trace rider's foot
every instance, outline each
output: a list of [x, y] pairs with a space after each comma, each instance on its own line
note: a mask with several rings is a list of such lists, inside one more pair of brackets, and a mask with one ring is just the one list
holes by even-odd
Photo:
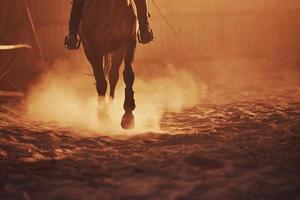
[[70, 32], [66, 37], [65, 43], [65, 47], [70, 50], [74, 50], [78, 49], [78, 44], [79, 40], [77, 34], [77, 33]]
[[152, 30], [149, 25], [143, 25], [141, 26], [140, 24], [139, 38], [139, 42], [143, 44], [145, 44], [149, 43], [154, 40], [154, 35]]

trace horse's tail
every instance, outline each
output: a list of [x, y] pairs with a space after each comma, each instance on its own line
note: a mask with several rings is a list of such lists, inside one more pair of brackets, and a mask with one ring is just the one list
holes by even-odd
[[104, 58], [104, 73], [105, 77], [107, 77], [112, 66], [112, 55], [113, 54], [109, 53], [105, 55]]

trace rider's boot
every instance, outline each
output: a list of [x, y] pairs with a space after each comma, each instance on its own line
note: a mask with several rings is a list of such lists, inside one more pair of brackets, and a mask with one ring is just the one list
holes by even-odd
[[154, 40], [154, 37], [153, 32], [150, 27], [148, 19], [149, 15], [147, 5], [147, 0], [134, 0], [137, 8], [138, 19], [139, 23], [139, 42], [143, 44], [146, 44]]
[[73, 0], [72, 8], [71, 13], [69, 24], [69, 32], [65, 40], [65, 47], [70, 50], [73, 50], [78, 49], [78, 44], [79, 40], [78, 37], [78, 33], [81, 17], [83, 8], [84, 0]]

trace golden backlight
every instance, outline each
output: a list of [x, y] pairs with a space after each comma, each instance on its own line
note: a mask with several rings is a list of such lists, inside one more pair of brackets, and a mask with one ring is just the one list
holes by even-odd
[[[151, 25], [155, 33], [155, 41], [149, 45], [140, 45], [137, 52], [135, 70], [137, 79], [135, 85], [137, 108], [135, 112], [137, 121], [136, 132], [159, 130], [161, 116], [166, 111], [175, 111], [188, 107], [198, 105], [204, 97], [214, 102], [226, 100], [227, 96], [233, 96], [246, 95], [254, 91], [261, 91], [272, 88], [281, 87], [285, 84], [299, 84], [300, 20], [300, 2], [296, 1], [264, 0], [243, 1], [239, 0], [230, 1], [222, 0], [205, 1], [191, 0], [184, 1], [174, 0], [170, 1], [160, 0], [155, 1], [175, 30], [181, 30], [180, 34], [174, 34], [150, 0]], [[124, 88], [121, 76], [115, 102], [111, 109], [109, 123], [99, 123], [96, 117], [96, 95], [93, 77], [84, 74], [91, 72], [91, 68], [85, 59], [82, 51], [77, 53], [64, 51], [62, 45], [64, 34], [61, 30], [67, 31], [67, 23], [70, 7], [69, 2], [48, 5], [48, 3], [32, 3], [33, 15], [39, 21], [37, 25], [43, 48], [48, 59], [56, 63], [47, 67], [46, 74], [37, 85], [33, 86], [31, 92], [28, 103], [30, 116], [47, 121], [56, 121], [65, 126], [78, 127], [103, 133], [116, 134], [120, 133], [120, 118], [123, 112], [122, 107]], [[227, 95], [211, 98], [211, 94], [228, 89]]]
[[[126, 79], [127, 87], [126, 116], [123, 108], [125, 88], [123, 77], [124, 64], [121, 66], [114, 101], [109, 100], [109, 86], [104, 100], [99, 101], [92, 68], [87, 60], [82, 47], [76, 51], [69, 51], [64, 46], [65, 36], [68, 32], [68, 19], [70, 14], [71, 0], [0, 0], [0, 45], [17, 44], [29, 44], [33, 49], [20, 49], [9, 64], [12, 51], [0, 51], [0, 199], [41, 200], [63, 199], [70, 200], [239, 200], [271, 200], [275, 199], [300, 200], [300, 21], [300, 0], [148, 0], [151, 16], [150, 23], [155, 39], [148, 45], [138, 44], [132, 68], [130, 64], [131, 56], [127, 55]], [[88, 54], [97, 71], [101, 64], [95, 55], [105, 47], [97, 39], [97, 33], [104, 35], [109, 46], [134, 36], [134, 16], [125, 11], [128, 0], [88, 0], [97, 4], [103, 2], [107, 3], [103, 10], [111, 12], [116, 4], [123, 12], [111, 22], [110, 17], [105, 18], [107, 23], [117, 25], [93, 29], [101, 26], [93, 15], [85, 18], [84, 28], [89, 34], [82, 34], [83, 44], [88, 41], [98, 47], [89, 49]], [[131, 87], [133, 70], [135, 74], [134, 91], [136, 108], [133, 112], [135, 119], [135, 129], [131, 122], [134, 105]], [[105, 90], [102, 71], [98, 70], [98, 88], [101, 95]], [[122, 56], [122, 51], [107, 57], [106, 64]], [[90, 13], [98, 15], [98, 6], [90, 6]], [[33, 24], [29, 23], [25, 5], [30, 10]], [[121, 29], [130, 34], [120, 34], [118, 24], [122, 24]], [[118, 23], [124, 19], [131, 23]], [[123, 36], [116, 40], [114, 34]], [[102, 17], [109, 16], [105, 11]], [[4, 74], [8, 66], [10, 71]]]

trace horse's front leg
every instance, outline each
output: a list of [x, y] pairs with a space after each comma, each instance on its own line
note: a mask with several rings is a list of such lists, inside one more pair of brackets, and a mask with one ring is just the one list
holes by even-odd
[[92, 63], [94, 74], [94, 75], [96, 82], [96, 87], [98, 95], [101, 99], [101, 97], [105, 97], [107, 89], [107, 82], [104, 74], [103, 67], [103, 61], [102, 57], [101, 57], [97, 59], [93, 65]]
[[110, 99], [113, 100], [115, 96], [115, 90], [117, 83], [119, 79], [119, 70], [124, 58], [124, 49], [121, 49], [117, 52], [112, 54], [112, 64], [111, 68], [109, 72], [109, 76], [110, 92]]
[[84, 46], [85, 53], [87, 57], [87, 58], [92, 66], [96, 83], [96, 88], [98, 95], [98, 117], [99, 117], [103, 118], [106, 114], [106, 107], [105, 96], [107, 89], [107, 82], [105, 78], [103, 67], [103, 56], [98, 56], [96, 52], [98, 52], [88, 46]]
[[135, 124], [134, 116], [132, 112], [136, 108], [134, 96], [133, 86], [135, 78], [135, 75], [133, 69], [133, 63], [136, 46], [136, 41], [134, 41], [128, 46], [124, 61], [125, 63], [125, 68], [123, 73], [124, 81], [126, 86], [125, 91], [125, 99], [123, 107], [125, 111], [121, 124], [124, 129], [129, 129], [134, 128]]
[[105, 97], [107, 90], [107, 82], [104, 74], [103, 63], [103, 57], [100, 57], [93, 66], [95, 81], [96, 79], [96, 87], [98, 95], [98, 118], [102, 120], [105, 120], [108, 116], [108, 109]]

